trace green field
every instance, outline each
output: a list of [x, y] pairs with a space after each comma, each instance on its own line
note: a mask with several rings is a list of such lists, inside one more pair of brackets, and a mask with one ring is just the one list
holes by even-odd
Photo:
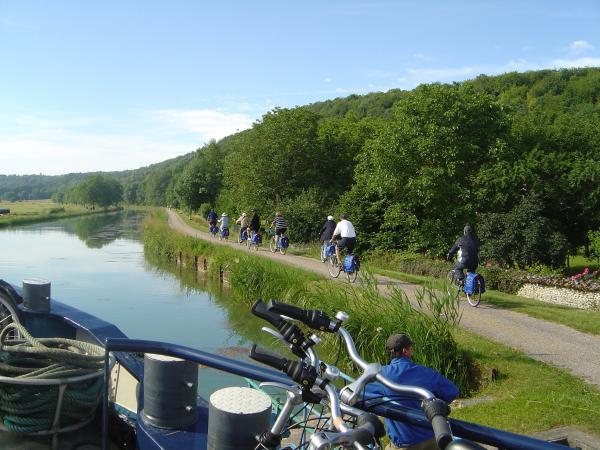
[[65, 204], [60, 204], [49, 200], [37, 200], [10, 202], [0, 201], [0, 209], [11, 209], [9, 214], [0, 215], [0, 227], [4, 226], [19, 225], [43, 221], [59, 219], [60, 218], [106, 212], [102, 209], [90, 210], [81, 205]]

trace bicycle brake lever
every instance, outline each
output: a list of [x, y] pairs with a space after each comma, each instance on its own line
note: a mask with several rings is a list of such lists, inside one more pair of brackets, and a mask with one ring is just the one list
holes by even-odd
[[263, 331], [271, 335], [281, 341], [287, 346], [288, 344], [285, 340], [281, 334], [271, 328], [264, 326], [260, 329]]

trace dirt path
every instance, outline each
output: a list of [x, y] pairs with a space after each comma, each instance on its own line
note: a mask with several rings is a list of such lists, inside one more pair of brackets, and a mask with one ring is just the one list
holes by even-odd
[[[526, 315], [497, 308], [490, 305], [483, 304], [476, 308], [462, 305], [462, 313], [461, 326], [493, 340], [519, 350], [533, 358], [567, 370], [587, 382], [600, 387], [600, 337], [580, 332], [566, 326], [533, 318]], [[263, 246], [257, 253], [261, 256], [323, 275], [329, 277], [326, 265], [314, 259], [298, 256], [274, 254]], [[246, 249], [235, 242], [222, 242], [211, 237], [208, 233], [189, 227], [175, 212], [168, 210], [169, 225], [182, 233], [241, 250]], [[385, 277], [377, 277], [381, 290], [385, 292], [391, 284], [401, 288], [412, 298], [419, 286]]]

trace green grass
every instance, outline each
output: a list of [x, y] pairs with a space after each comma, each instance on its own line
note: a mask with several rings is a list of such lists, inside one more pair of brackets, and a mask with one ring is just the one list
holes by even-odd
[[32, 201], [4, 202], [0, 202], [0, 208], [6, 208], [10, 209], [10, 214], [0, 216], [0, 227], [21, 225], [38, 222], [85, 215], [102, 213], [114, 210], [117, 208], [108, 209], [110, 210], [99, 209], [91, 211], [80, 205], [62, 204], [56, 203], [51, 200], [34, 200]]
[[[547, 303], [488, 289], [482, 297], [482, 302], [490, 303], [500, 308], [510, 310], [528, 315], [532, 317], [568, 326], [579, 331], [596, 335], [600, 335], [600, 311], [585, 310]], [[441, 290], [444, 286], [444, 280], [423, 276], [412, 275], [390, 270], [373, 267], [373, 271], [382, 275], [416, 284], [429, 286]]]
[[[532, 433], [562, 426], [572, 426], [591, 433], [600, 434], [600, 392], [564, 371], [534, 360], [514, 350], [457, 327], [452, 327], [454, 354], [471, 361], [477, 369], [469, 372], [472, 379], [482, 380], [472, 399], [482, 401], [471, 406], [453, 409], [452, 417], [519, 433]], [[382, 299], [368, 284], [361, 290], [330, 282], [316, 275], [297, 269], [282, 266], [260, 257], [185, 237], [164, 227], [159, 235], [149, 235], [150, 241], [160, 242], [162, 248], [174, 246], [211, 255], [212, 264], [230, 262], [232, 294], [223, 304], [243, 327], [249, 306], [258, 296], [278, 298], [308, 307], [330, 310], [345, 309], [351, 317], [348, 327], [359, 345], [359, 352], [370, 361], [382, 360], [382, 350], [387, 333], [417, 323], [420, 317], [411, 311], [403, 311], [407, 306], [401, 293], [395, 293], [391, 299]], [[440, 332], [423, 321], [421, 329], [410, 329], [411, 333], [426, 333], [435, 338], [428, 341], [421, 337], [414, 340], [421, 343], [415, 349], [417, 359], [432, 352], [427, 343], [439, 341]], [[325, 360], [331, 360], [336, 348], [336, 342], [326, 337], [319, 350]], [[432, 282], [428, 277], [401, 276], [414, 284]], [[484, 376], [494, 367], [499, 374], [494, 382]], [[424, 293], [421, 301], [425, 301], [428, 294]], [[146, 245], [149, 252], [153, 243]], [[260, 339], [256, 332], [252, 338]], [[434, 299], [432, 309], [436, 310]], [[347, 361], [339, 365], [344, 367]]]
[[472, 406], [453, 410], [452, 417], [474, 422], [519, 433], [531, 433], [564, 426], [571, 426], [600, 435], [600, 391], [564, 371], [534, 360], [518, 352], [463, 329], [457, 329], [454, 336], [460, 347], [485, 369], [494, 368], [498, 370], [498, 379], [483, 385], [474, 398], [492, 398], [492, 401], [483, 401]]

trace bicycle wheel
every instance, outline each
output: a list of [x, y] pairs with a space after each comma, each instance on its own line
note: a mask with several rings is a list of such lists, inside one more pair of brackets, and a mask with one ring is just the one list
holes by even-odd
[[358, 271], [354, 270], [351, 272], [346, 272], [346, 274], [347, 278], [350, 283], [354, 283], [356, 280], [358, 275]]
[[473, 289], [473, 293], [471, 294], [465, 294], [468, 302], [471, 306], [476, 307], [478, 306], [481, 300], [481, 283], [477, 278], [474, 283]]
[[331, 277], [336, 278], [340, 275], [341, 269], [340, 265], [338, 263], [337, 256], [334, 254], [327, 259], [329, 259], [328, 264], [328, 270]]
[[461, 287], [459, 286], [459, 282], [457, 278], [455, 270], [448, 271], [446, 278], [446, 287], [447, 293], [450, 297], [459, 298], [461, 291]]
[[283, 255], [285, 255], [287, 250], [287, 247], [279, 247], [279, 252]]
[[277, 248], [275, 240], [273, 238], [270, 240], [269, 247], [271, 252], [274, 253], [276, 252]]

